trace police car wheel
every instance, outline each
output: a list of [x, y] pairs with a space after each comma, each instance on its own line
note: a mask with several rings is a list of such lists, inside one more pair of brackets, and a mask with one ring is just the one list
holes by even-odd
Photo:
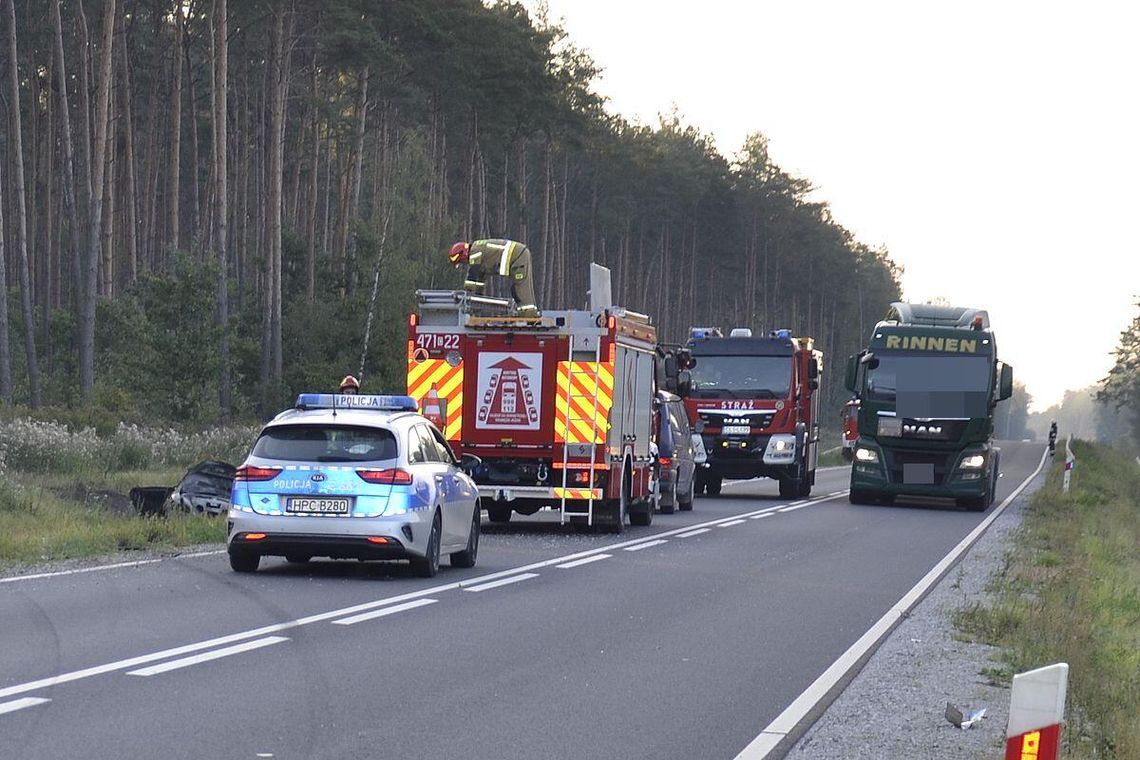
[[232, 571], [241, 573], [253, 573], [257, 571], [260, 561], [260, 555], [253, 553], [242, 551], [231, 551], [229, 554], [229, 560]]
[[475, 508], [466, 548], [462, 551], [449, 554], [451, 567], [466, 568], [475, 567], [477, 557], [480, 537], [480, 510]]
[[417, 576], [429, 578], [434, 577], [438, 572], [440, 560], [441, 520], [439, 513], [437, 512], [434, 519], [428, 539], [425, 556], [421, 558], [416, 558], [411, 561], [413, 570]]
[[720, 494], [722, 489], [722, 478], [718, 477], [708, 478], [705, 484], [705, 488], [708, 494], [715, 496]]

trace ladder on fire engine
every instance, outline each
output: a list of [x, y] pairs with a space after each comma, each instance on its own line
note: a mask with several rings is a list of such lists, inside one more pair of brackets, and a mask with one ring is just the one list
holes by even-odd
[[567, 371], [568, 376], [564, 392], [564, 399], [566, 411], [566, 432], [562, 455], [562, 490], [560, 504], [560, 524], [565, 525], [568, 516], [582, 516], [582, 512], [566, 511], [571, 465], [577, 464], [573, 469], [579, 470], [585, 462], [571, 463], [569, 453], [572, 445], [570, 441], [574, 411], [573, 401], [577, 399], [589, 399], [589, 395], [576, 392], [574, 378], [579, 377], [590, 380], [586, 385], [593, 388], [592, 405], [593, 411], [589, 421], [589, 456], [586, 487], [588, 494], [586, 515], [586, 524], [592, 527], [595, 499], [595, 469], [597, 462], [598, 414], [599, 410], [598, 397], [599, 378], [601, 369], [601, 336], [593, 335], [594, 357], [590, 370], [576, 372], [576, 336], [572, 332], [569, 337], [569, 359]]

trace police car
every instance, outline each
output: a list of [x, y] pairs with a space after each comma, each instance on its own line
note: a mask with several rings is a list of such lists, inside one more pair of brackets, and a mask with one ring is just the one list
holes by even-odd
[[436, 428], [417, 412], [416, 400], [406, 396], [300, 394], [293, 409], [282, 412], [262, 429], [246, 461], [236, 470], [228, 519], [227, 548], [232, 569], [240, 573], [256, 572], [262, 556], [284, 556], [289, 562], [304, 563], [315, 557], [379, 560], [407, 559], [418, 576], [434, 577], [439, 567], [441, 553], [448, 553], [452, 567], [474, 567], [479, 543], [478, 491]]

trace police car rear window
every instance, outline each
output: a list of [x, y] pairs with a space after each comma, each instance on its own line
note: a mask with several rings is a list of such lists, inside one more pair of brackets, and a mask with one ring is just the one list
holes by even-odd
[[396, 439], [392, 432], [381, 428], [319, 425], [273, 427], [264, 431], [255, 444], [252, 453], [255, 457], [291, 461], [330, 462], [367, 462], [397, 458], [398, 450]]

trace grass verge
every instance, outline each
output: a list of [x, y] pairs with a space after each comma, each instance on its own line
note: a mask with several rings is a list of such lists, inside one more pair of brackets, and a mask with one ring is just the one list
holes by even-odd
[[[161, 550], [184, 546], [224, 541], [225, 520], [174, 512], [165, 518], [143, 517], [111, 507], [104, 495], [127, 492], [130, 486], [120, 492], [116, 481], [123, 480], [123, 486], [131, 482], [131, 473], [117, 473], [104, 484], [68, 482], [65, 478], [36, 479], [6, 477], [0, 480], [0, 569], [135, 550]], [[144, 473], [145, 482], [133, 481], [142, 484], [172, 482], [168, 480], [151, 480], [152, 475], [161, 477], [163, 473]], [[90, 495], [85, 498], [76, 497], [77, 493]]]
[[971, 605], [956, 614], [954, 623], [963, 636], [1003, 648], [1000, 664], [984, 673], [996, 682], [1008, 685], [1013, 674], [1057, 662], [1069, 662], [1070, 675], [1063, 758], [1118, 760], [1140, 757], [1140, 617], [1140, 467], [1129, 457], [1108, 447], [1077, 441], [1073, 447], [1079, 465], [1073, 473], [1070, 494], [1061, 494], [1062, 447], [1044, 485], [1030, 500], [1014, 551], [1007, 556], [1004, 571], [992, 580], [992, 603]]

